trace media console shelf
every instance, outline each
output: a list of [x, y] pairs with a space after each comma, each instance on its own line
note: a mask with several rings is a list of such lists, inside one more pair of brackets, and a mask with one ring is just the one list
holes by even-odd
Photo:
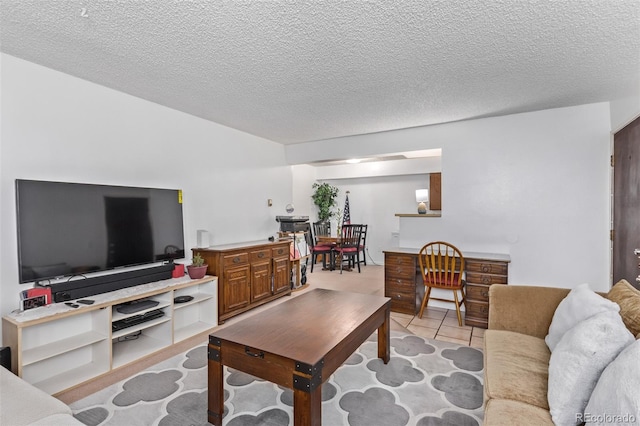
[[[28, 382], [50, 394], [56, 394], [157, 352], [200, 333], [208, 331], [217, 326], [217, 277], [207, 276], [197, 281], [186, 277], [175, 279], [169, 279], [127, 288], [90, 297], [96, 303], [73, 308], [62, 303], [53, 304], [3, 317], [4, 346], [11, 346], [11, 357], [12, 371]], [[162, 316], [114, 331], [113, 323], [157, 310], [163, 311]], [[133, 313], [119, 313], [118, 307], [128, 302], [149, 298], [159, 304]], [[188, 303], [174, 303], [174, 297], [186, 295], [194, 297]]]

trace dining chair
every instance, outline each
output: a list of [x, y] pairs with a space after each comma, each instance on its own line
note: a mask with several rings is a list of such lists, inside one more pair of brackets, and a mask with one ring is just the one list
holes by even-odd
[[[359, 245], [359, 249], [357, 259], [357, 263], [361, 263], [365, 266], [367, 265], [366, 260], [366, 241], [367, 231], [368, 225], [364, 224], [360, 226], [362, 226], [361, 239], [361, 241]], [[360, 251], [362, 254], [362, 259], [360, 259]]]
[[[322, 255], [323, 267], [327, 269], [327, 255], [329, 255], [331, 260], [333, 247], [329, 245], [318, 244], [316, 235], [310, 228], [309, 231], [305, 233], [305, 237], [309, 250], [311, 261], [311, 274], [317, 259], [317, 256]], [[307, 263], [308, 257], [305, 263]], [[315, 223], [314, 228], [315, 230]]]
[[347, 261], [349, 266], [352, 264], [357, 265], [359, 274], [361, 272], [360, 263], [356, 261], [359, 253], [359, 246], [361, 242], [362, 225], [358, 224], [347, 224], [342, 226], [342, 231], [339, 244], [335, 248], [337, 258], [340, 265], [340, 274], [343, 270], [343, 264], [345, 260]]
[[[418, 255], [421, 274], [425, 287], [425, 291], [418, 318], [422, 318], [423, 312], [430, 299], [455, 303], [457, 315], [459, 325], [462, 326], [462, 318], [460, 308], [465, 299], [464, 289], [465, 281], [463, 280], [464, 264], [464, 258], [459, 249], [449, 243], [440, 241], [436, 241], [427, 244], [422, 247]], [[432, 288], [449, 290], [453, 291], [453, 299], [449, 299], [430, 297], [431, 290]], [[458, 290], [461, 294], [462, 298], [458, 299]]]
[[328, 237], [331, 236], [331, 225], [329, 221], [319, 221], [313, 223], [313, 228], [314, 234], [317, 239], [317, 236], [324, 236]]

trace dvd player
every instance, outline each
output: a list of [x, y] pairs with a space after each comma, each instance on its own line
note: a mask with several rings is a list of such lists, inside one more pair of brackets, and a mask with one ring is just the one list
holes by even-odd
[[118, 331], [122, 329], [134, 326], [164, 316], [164, 312], [162, 309], [158, 309], [147, 312], [143, 314], [132, 316], [112, 323], [112, 331]]

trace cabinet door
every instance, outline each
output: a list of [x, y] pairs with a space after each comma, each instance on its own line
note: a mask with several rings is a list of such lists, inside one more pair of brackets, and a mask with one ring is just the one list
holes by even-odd
[[240, 267], [226, 269], [224, 273], [224, 289], [222, 297], [223, 301], [222, 308], [224, 314], [246, 306], [250, 303], [250, 269], [248, 264]]
[[290, 274], [289, 259], [286, 257], [279, 258], [273, 258], [274, 282], [274, 293], [279, 293], [287, 290], [291, 288], [290, 279]]
[[268, 297], [272, 295], [271, 282], [271, 258], [264, 261], [252, 262], [251, 267], [251, 301], [255, 302]]

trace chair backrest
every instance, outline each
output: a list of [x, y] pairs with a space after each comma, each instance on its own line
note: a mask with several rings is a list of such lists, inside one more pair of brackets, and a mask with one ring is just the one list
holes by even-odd
[[449, 243], [440, 241], [436, 241], [427, 244], [422, 247], [418, 255], [423, 282], [428, 286], [442, 288], [458, 288], [462, 286], [462, 277], [464, 270], [464, 258], [459, 249]]
[[355, 247], [358, 248], [361, 242], [362, 229], [363, 225], [357, 224], [346, 224], [342, 226], [342, 232], [340, 242], [340, 246], [343, 248]]
[[315, 237], [315, 242], [317, 245], [317, 237], [320, 236], [331, 236], [331, 226], [329, 221], [319, 221], [313, 223], [313, 229]]
[[361, 242], [361, 246], [364, 250], [364, 248], [366, 244], [366, 238], [368, 225], [367, 224], [363, 224], [362, 227]]

